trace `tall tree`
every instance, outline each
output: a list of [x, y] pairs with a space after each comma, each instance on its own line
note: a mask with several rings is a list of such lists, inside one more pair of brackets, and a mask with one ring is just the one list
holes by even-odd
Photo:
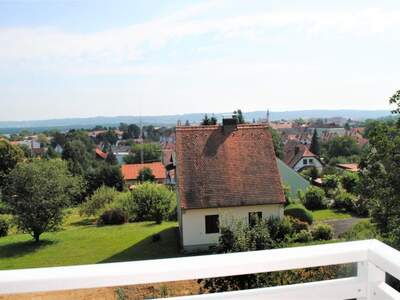
[[35, 241], [39, 242], [40, 235], [44, 232], [54, 230], [61, 224], [63, 216], [63, 209], [69, 205], [74, 197], [81, 192], [83, 185], [82, 181], [77, 177], [73, 177], [68, 170], [66, 163], [58, 159], [50, 160], [36, 159], [31, 162], [20, 163], [9, 173], [4, 191], [4, 197], [14, 216], [20, 230], [27, 233], [31, 234]]
[[320, 148], [319, 138], [316, 130], [314, 130], [310, 147], [310, 151], [315, 154], [319, 156], [321, 152], [321, 146]]
[[206, 125], [211, 125], [210, 123], [210, 119], [207, 114], [205, 114], [203, 119], [201, 123], [201, 125], [203, 125], [208, 126]]
[[140, 182], [144, 182], [148, 181], [152, 182], [155, 181], [155, 177], [151, 169], [146, 167], [139, 171], [139, 176], [138, 174], [137, 180]]
[[244, 124], [245, 122], [245, 120], [241, 109], [239, 109], [233, 112], [234, 115], [233, 116], [236, 120], [237, 118], [237, 123], [240, 124]]
[[4, 140], [0, 140], [0, 188], [2, 186], [7, 175], [14, 169], [18, 162], [21, 162], [24, 158], [24, 153], [22, 149], [9, 143], [8, 141]]
[[[368, 135], [370, 147], [368, 152], [365, 153], [360, 164], [361, 169], [360, 178], [361, 196], [368, 201], [372, 219], [377, 226], [382, 236], [386, 238], [395, 246], [400, 249], [400, 230], [398, 225], [400, 221], [400, 178], [399, 174], [400, 166], [400, 123], [393, 125], [382, 122], [374, 124], [370, 129]], [[396, 104], [397, 106], [393, 111], [394, 115], [400, 113], [400, 90], [390, 98], [390, 104]]]
[[108, 164], [113, 165], [117, 165], [118, 163], [118, 161], [115, 155], [111, 149], [110, 149], [107, 154], [106, 161]]

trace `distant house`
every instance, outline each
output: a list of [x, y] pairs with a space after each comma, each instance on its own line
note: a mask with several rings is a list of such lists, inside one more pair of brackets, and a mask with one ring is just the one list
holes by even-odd
[[310, 151], [307, 146], [300, 143], [296, 143], [295, 141], [289, 141], [284, 148], [284, 162], [290, 167], [297, 172], [299, 172], [306, 168], [316, 167], [321, 172], [323, 165], [319, 157]]
[[273, 147], [272, 138], [267, 125], [236, 125], [234, 119], [223, 119], [223, 125], [207, 126], [178, 126], [176, 130], [176, 168], [178, 204], [178, 218], [180, 230], [180, 240], [184, 250], [189, 251], [204, 249], [215, 246], [218, 241], [221, 225], [227, 225], [234, 220], [242, 220], [249, 223], [255, 217], [267, 218], [271, 216], [282, 216], [285, 199], [282, 185]]
[[107, 157], [107, 153], [103, 152], [101, 149], [97, 148], [95, 149], [96, 157], [102, 160], [105, 160]]
[[159, 183], [164, 184], [166, 181], [166, 171], [164, 165], [160, 162], [152, 162], [154, 163], [134, 164], [126, 164], [121, 166], [121, 170], [125, 183], [129, 186], [133, 185], [138, 183], [138, 177], [142, 169], [147, 168], [151, 169], [153, 174], [155, 177], [155, 181]]
[[357, 172], [359, 171], [359, 167], [357, 163], [350, 163], [346, 164], [337, 164], [336, 166], [341, 169], [346, 171], [353, 172]]
[[308, 181], [298, 173], [288, 166], [281, 160], [277, 157], [277, 162], [282, 181], [283, 184], [289, 187], [290, 187], [291, 194], [293, 197], [297, 197], [297, 193], [299, 190], [304, 192], [310, 185], [309, 181]]

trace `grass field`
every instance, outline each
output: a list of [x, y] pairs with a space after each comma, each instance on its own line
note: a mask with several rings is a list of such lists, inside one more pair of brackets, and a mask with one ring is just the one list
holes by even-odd
[[314, 219], [314, 221], [335, 220], [342, 219], [347, 219], [352, 217], [351, 214], [344, 212], [340, 212], [335, 210], [329, 209], [323, 209], [325, 210], [320, 210], [314, 211], [312, 212]]
[[[57, 232], [45, 233], [40, 237], [42, 241], [38, 244], [33, 243], [31, 236], [24, 234], [12, 234], [7, 237], [0, 238], [0, 270], [10, 269], [42, 267], [100, 263], [161, 258], [179, 256], [176, 233], [177, 222], [163, 222], [160, 226], [150, 222], [131, 223], [126, 225], [97, 227], [93, 224], [93, 220], [81, 218], [74, 211], [66, 218], [62, 230]], [[156, 243], [151, 240], [154, 233], [160, 233], [162, 239]]]

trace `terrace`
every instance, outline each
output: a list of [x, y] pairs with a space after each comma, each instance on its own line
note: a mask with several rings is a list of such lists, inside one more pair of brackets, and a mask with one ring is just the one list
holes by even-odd
[[251, 252], [179, 258], [131, 262], [63, 267], [0, 271], [0, 296], [14, 294], [34, 292], [49, 292], [54, 291], [130, 285], [195, 279], [278, 271], [312, 267], [354, 263], [357, 263], [357, 275], [353, 277], [291, 285], [240, 291], [173, 298], [168, 298], [185, 300], [196, 299], [303, 299], [311, 300], [316, 299], [380, 299], [400, 299], [400, 294], [384, 282], [386, 273], [390, 274], [396, 278], [400, 278], [400, 252], [376, 240], [361, 241]]

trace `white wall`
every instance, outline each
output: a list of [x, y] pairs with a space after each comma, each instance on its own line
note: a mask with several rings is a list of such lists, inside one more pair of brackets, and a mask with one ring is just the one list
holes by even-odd
[[239, 207], [215, 208], [201, 209], [181, 210], [181, 233], [182, 243], [184, 247], [191, 246], [216, 244], [218, 241], [219, 233], [211, 234], [205, 234], [205, 215], [219, 215], [220, 226], [228, 225], [234, 221], [240, 219], [248, 223], [248, 216], [249, 212], [262, 212], [263, 218], [267, 218], [271, 216], [276, 216], [283, 217], [283, 205], [279, 204], [271, 204], [269, 205], [241, 206]]
[[[298, 172], [300, 170], [304, 168], [311, 167], [315, 167], [319, 170], [321, 171], [323, 167], [321, 163], [317, 158], [313, 157], [303, 157], [303, 158], [299, 160], [299, 161], [293, 168], [294, 170]], [[305, 159], [307, 160], [307, 164], [305, 164], [303, 163], [303, 159]], [[310, 161], [311, 159], [311, 163]]]

